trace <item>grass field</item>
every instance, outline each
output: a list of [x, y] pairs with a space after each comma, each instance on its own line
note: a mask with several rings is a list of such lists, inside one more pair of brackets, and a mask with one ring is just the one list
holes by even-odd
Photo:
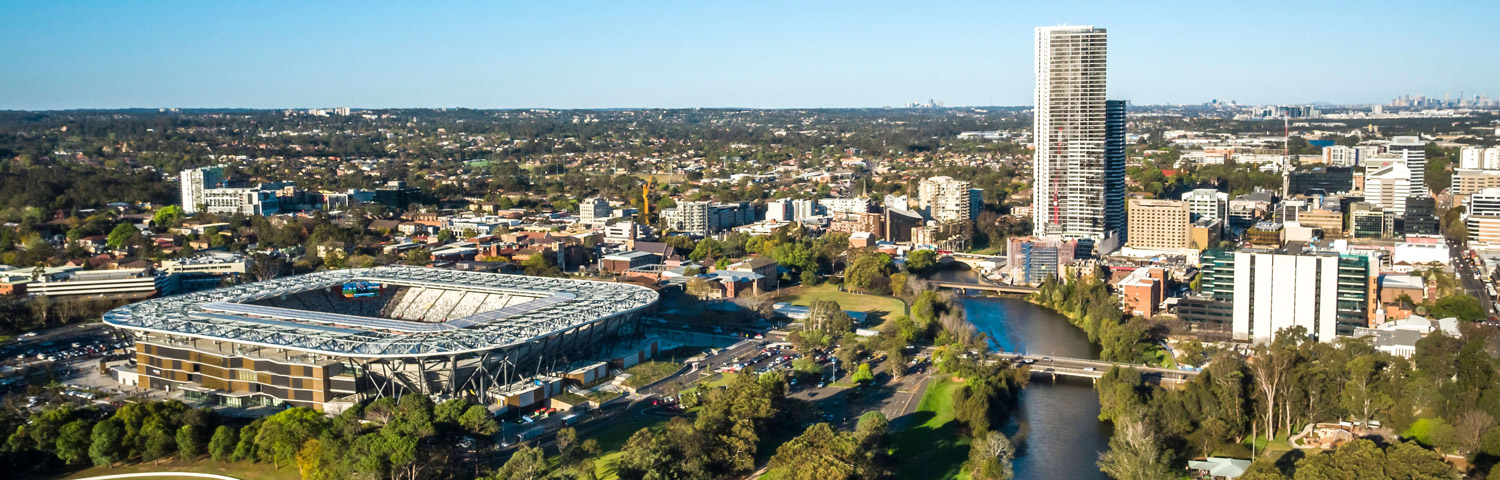
[[189, 462], [175, 461], [164, 461], [158, 466], [149, 462], [108, 468], [104, 467], [93, 467], [58, 478], [63, 479], [76, 479], [98, 476], [131, 473], [164, 472], [194, 472], [224, 475], [247, 480], [297, 480], [301, 478], [296, 465], [283, 465], [278, 471], [271, 463], [231, 462], [227, 463], [204, 459], [199, 461]]
[[920, 401], [917, 411], [912, 415], [918, 423], [907, 425], [893, 435], [894, 456], [902, 460], [896, 478], [905, 479], [962, 478], [961, 466], [968, 456], [969, 439], [958, 432], [958, 424], [954, 416], [953, 393], [964, 384], [945, 376], [933, 380]]
[[678, 363], [655, 361], [651, 361], [638, 364], [626, 370], [631, 376], [624, 381], [624, 385], [634, 388], [640, 388], [657, 381], [670, 375], [680, 369], [682, 365]]
[[903, 302], [894, 298], [845, 292], [839, 291], [837, 285], [827, 284], [809, 287], [802, 286], [785, 289], [782, 297], [777, 300], [789, 302], [794, 305], [809, 305], [818, 300], [832, 300], [838, 303], [843, 310], [878, 313], [884, 313], [883, 318], [905, 314], [905, 306]]
[[[655, 428], [665, 424], [668, 420], [664, 418], [637, 415], [638, 411], [632, 410], [611, 421], [609, 425], [601, 429], [588, 433], [585, 437], [597, 440], [601, 448], [601, 456], [595, 460], [596, 475], [601, 480], [617, 479], [613, 463], [622, 455], [622, 450], [630, 437], [643, 428]], [[646, 405], [642, 405], [636, 408], [645, 409]], [[551, 460], [556, 461], [555, 455]]]

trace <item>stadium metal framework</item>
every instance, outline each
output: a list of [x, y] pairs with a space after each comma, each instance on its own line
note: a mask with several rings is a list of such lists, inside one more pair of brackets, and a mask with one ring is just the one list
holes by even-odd
[[[180, 389], [233, 406], [286, 402], [320, 409], [333, 402], [347, 403], [372, 396], [397, 396], [410, 391], [443, 396], [469, 395], [486, 400], [506, 397], [506, 386], [558, 364], [591, 358], [604, 348], [639, 337], [639, 317], [659, 300], [656, 291], [635, 284], [512, 275], [405, 266], [326, 271], [150, 300], [121, 307], [103, 315], [106, 324], [132, 332], [137, 344], [137, 375], [142, 386]], [[340, 292], [354, 284], [361, 292], [356, 298]]]

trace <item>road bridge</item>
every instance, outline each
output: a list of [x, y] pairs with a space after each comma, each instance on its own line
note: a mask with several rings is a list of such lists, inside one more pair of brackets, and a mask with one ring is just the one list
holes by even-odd
[[1199, 371], [1171, 369], [1137, 364], [1120, 363], [1097, 360], [1026, 354], [1000, 354], [1004, 357], [1028, 366], [1033, 376], [1047, 377], [1055, 380], [1058, 376], [1084, 378], [1096, 380], [1111, 368], [1116, 366], [1134, 369], [1141, 372], [1145, 378], [1169, 386], [1176, 386], [1185, 383], [1198, 375]]
[[949, 288], [988, 291], [1005, 294], [1028, 294], [1037, 292], [1038, 288], [1022, 285], [1014, 285], [986, 282], [970, 282], [952, 281], [924, 280], [929, 287], [936, 288]]

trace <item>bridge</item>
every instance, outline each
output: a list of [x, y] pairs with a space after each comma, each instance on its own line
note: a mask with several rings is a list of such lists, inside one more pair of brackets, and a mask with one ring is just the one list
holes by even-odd
[[1084, 378], [1096, 380], [1111, 368], [1116, 366], [1138, 370], [1149, 380], [1154, 380], [1163, 385], [1174, 386], [1184, 384], [1199, 375], [1199, 371], [1169, 369], [1138, 364], [1119, 363], [1096, 360], [1025, 354], [1001, 354], [1002, 358], [1006, 358], [1028, 366], [1033, 376], [1049, 377], [1055, 381], [1058, 376]]
[[954, 252], [939, 258], [939, 261], [952, 261], [964, 264], [975, 270], [982, 271], [989, 271], [1003, 268], [1007, 265], [1008, 259], [1003, 256], [994, 256]]
[[936, 288], [949, 288], [975, 290], [987, 291], [1004, 294], [1028, 294], [1037, 292], [1039, 288], [1022, 285], [1012, 285], [988, 282], [970, 282], [950, 281], [924, 280], [928, 286]]

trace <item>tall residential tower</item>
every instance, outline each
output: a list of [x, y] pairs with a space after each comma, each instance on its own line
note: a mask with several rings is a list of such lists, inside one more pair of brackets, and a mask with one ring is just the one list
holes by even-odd
[[1105, 29], [1088, 26], [1058, 26], [1036, 28], [1036, 78], [1034, 121], [1033, 211], [1035, 236], [1093, 239], [1101, 251], [1108, 251], [1123, 243], [1125, 232], [1124, 176], [1125, 102], [1106, 100], [1106, 79], [1107, 35]]

